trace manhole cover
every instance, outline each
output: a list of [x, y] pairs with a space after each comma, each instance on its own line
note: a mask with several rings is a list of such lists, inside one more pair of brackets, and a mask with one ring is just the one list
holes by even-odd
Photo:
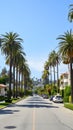
[[7, 126], [4, 128], [9, 129], [13, 129], [17, 127], [13, 126]]

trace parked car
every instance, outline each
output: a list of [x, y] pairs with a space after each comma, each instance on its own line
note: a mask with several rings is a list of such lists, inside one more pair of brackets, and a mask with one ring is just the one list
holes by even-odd
[[53, 101], [54, 96], [52, 96], [54, 95], [50, 96], [49, 100], [52, 101]]
[[53, 102], [58, 103], [63, 103], [63, 99], [61, 95], [55, 95], [53, 98]]
[[42, 96], [44, 99], [48, 99], [48, 95], [44, 94]]

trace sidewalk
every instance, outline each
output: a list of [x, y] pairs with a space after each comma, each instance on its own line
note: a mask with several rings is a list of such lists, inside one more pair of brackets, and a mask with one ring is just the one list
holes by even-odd
[[65, 125], [70, 128], [73, 129], [73, 111], [69, 109], [64, 107], [64, 104], [57, 103], [53, 103], [52, 101], [48, 101], [52, 103], [53, 106], [56, 106], [60, 108], [56, 110], [56, 109], [51, 110], [53, 109], [50, 110], [59, 118], [59, 122], [60, 120], [62, 124]]

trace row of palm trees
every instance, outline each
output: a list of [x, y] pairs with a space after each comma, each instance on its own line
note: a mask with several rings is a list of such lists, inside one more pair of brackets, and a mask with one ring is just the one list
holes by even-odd
[[21, 43], [23, 42], [23, 39], [19, 37], [19, 34], [11, 32], [7, 33], [7, 31], [5, 34], [1, 35], [1, 50], [2, 54], [4, 54], [5, 55], [6, 63], [7, 64], [9, 65], [9, 92], [8, 97], [11, 98], [11, 85], [13, 82], [13, 94], [14, 98], [16, 96], [17, 98], [18, 94], [18, 85], [19, 87], [19, 92], [21, 89], [21, 94], [23, 89], [23, 84], [25, 89], [26, 89], [27, 85], [27, 83], [30, 79], [30, 70], [26, 62], [26, 57], [25, 59], [26, 54], [23, 52], [23, 48]]
[[[73, 102], [73, 34], [72, 30], [65, 32], [64, 34], [59, 36], [57, 39], [58, 41], [59, 39], [58, 48], [59, 48], [58, 52], [56, 52], [53, 50], [50, 54], [48, 60], [45, 64], [44, 71], [47, 70], [49, 75], [50, 73], [51, 75], [51, 69], [53, 66], [54, 76], [54, 86], [55, 84], [55, 68], [57, 65], [57, 82], [59, 78], [58, 75], [59, 75], [58, 72], [58, 65], [62, 59], [63, 63], [68, 64], [70, 64], [70, 73], [71, 87], [71, 94], [72, 104]], [[71, 6], [70, 4], [70, 9], [68, 14], [68, 18], [71, 23], [73, 19], [73, 3]], [[52, 80], [52, 74], [51, 76], [51, 82]], [[59, 83], [58, 86], [59, 88]], [[43, 74], [44, 76], [44, 73]]]
[[[44, 65], [44, 69], [42, 77], [46, 82], [46, 78], [48, 78], [48, 82], [49, 84], [51, 80], [51, 84], [52, 86], [52, 82], [54, 85], [55, 87], [56, 79], [57, 76], [57, 82], [58, 80], [59, 78], [59, 70], [58, 66], [61, 60], [61, 59], [58, 53], [54, 50], [49, 54], [48, 60], [47, 60]], [[59, 86], [59, 82], [58, 81], [57, 83], [57, 86]], [[54, 78], [54, 84], [53, 82], [53, 78]], [[46, 72], [46, 73], [45, 74], [45, 72]], [[53, 73], [53, 76], [52, 75]], [[45, 78], [44, 79], [44, 77], [45, 77]], [[58, 90], [59, 92], [59, 89]]]

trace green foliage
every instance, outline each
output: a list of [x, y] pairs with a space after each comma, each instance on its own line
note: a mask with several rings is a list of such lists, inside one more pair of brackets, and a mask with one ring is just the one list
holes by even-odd
[[0, 96], [0, 101], [6, 100], [5, 99], [5, 97], [4, 96]]
[[37, 88], [36, 88], [35, 92], [40, 95], [44, 94], [49, 95], [50, 92], [51, 94], [51, 90], [49, 85], [47, 84], [43, 87], [41, 87], [41, 86]]
[[71, 94], [71, 87], [70, 86], [66, 86], [64, 92], [64, 98], [66, 96], [70, 96]]
[[62, 90], [60, 90], [60, 96], [61, 94], [64, 99], [64, 89]]
[[9, 76], [5, 75], [1, 77], [0, 78], [0, 84], [5, 84], [9, 82]]
[[64, 102], [69, 102], [69, 96], [65, 96], [64, 98]]
[[38, 93], [36, 94], [42, 95], [44, 92], [44, 88], [40, 87], [38, 87], [35, 91]]
[[12, 103], [12, 99], [7, 98], [6, 97], [5, 102], [10, 103]]
[[73, 102], [72, 101], [72, 99], [70, 95], [69, 97], [69, 103]]
[[71, 87], [70, 86], [66, 86], [64, 92], [64, 102], [69, 102], [69, 97], [71, 94]]
[[25, 90], [25, 94], [26, 96], [31, 95], [32, 95], [32, 90]]
[[1, 103], [3, 102], [0, 103], [0, 108], [3, 108], [10, 104], [11, 103], [5, 102]]
[[51, 93], [52, 95], [56, 95], [57, 93], [57, 86], [52, 85]]

